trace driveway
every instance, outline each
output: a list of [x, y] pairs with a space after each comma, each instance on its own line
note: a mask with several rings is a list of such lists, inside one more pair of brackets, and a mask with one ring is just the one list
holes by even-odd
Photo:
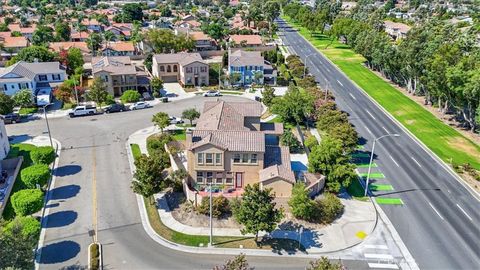
[[[162, 95], [166, 95], [168, 96], [170, 100], [177, 100], [186, 98], [191, 97], [196, 95], [193, 93], [187, 93], [179, 83], [164, 83], [164, 93], [162, 90]], [[176, 96], [174, 97], [172, 97], [168, 95], [173, 94]]]

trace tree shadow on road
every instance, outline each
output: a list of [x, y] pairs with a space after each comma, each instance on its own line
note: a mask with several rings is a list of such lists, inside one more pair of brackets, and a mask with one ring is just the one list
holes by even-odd
[[68, 176], [76, 174], [82, 170], [82, 167], [78, 165], [66, 165], [64, 166], [59, 167], [54, 171], [54, 175], [58, 177], [61, 177]]
[[47, 215], [45, 218], [48, 218], [47, 222], [44, 226], [44, 228], [52, 228], [66, 226], [73, 223], [77, 218], [78, 216], [77, 212], [69, 210], [67, 211], [61, 211]]
[[[52, 243], [40, 248], [39, 252], [41, 252], [41, 257], [39, 260], [39, 264], [52, 264], [64, 262], [69, 260], [75, 257], [80, 251], [80, 245], [73, 241], [67, 240], [59, 242], [56, 243]], [[77, 267], [72, 269], [78, 269]]]
[[73, 185], [68, 185], [55, 188], [51, 190], [52, 194], [50, 199], [53, 200], [58, 200], [67, 199], [73, 197], [75, 197], [79, 192], [81, 188], [79, 185], [75, 185], [71, 184]]

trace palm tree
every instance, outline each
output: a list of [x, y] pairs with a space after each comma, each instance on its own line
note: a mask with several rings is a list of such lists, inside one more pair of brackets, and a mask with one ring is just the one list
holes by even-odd
[[108, 51], [109, 43], [115, 38], [115, 34], [113, 32], [109, 31], [105, 31], [103, 35], [103, 37], [105, 41], [105, 47], [107, 51], [107, 57], [108, 55]]

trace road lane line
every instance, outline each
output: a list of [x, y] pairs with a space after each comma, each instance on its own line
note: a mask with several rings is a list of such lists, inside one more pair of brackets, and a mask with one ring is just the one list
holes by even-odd
[[457, 204], [455, 205], [462, 211], [465, 216], [467, 216], [468, 220], [469, 218], [471, 222], [472, 221], [474, 220], [467, 214], [465, 210], [461, 207], [459, 206], [461, 205]]
[[441, 219], [444, 220], [444, 219], [440, 214], [430, 202], [427, 203], [430, 205], [430, 206]]
[[343, 87], [343, 85], [337, 78], [337, 82]]
[[366, 111], [375, 121], [376, 119], [367, 109]]
[[389, 133], [389, 132], [383, 125], [382, 128], [388, 135]]
[[364, 248], [371, 249], [377, 249], [384, 250], [388, 250], [388, 247], [385, 245], [365, 245]]
[[410, 158], [421, 168], [422, 167], [418, 161], [413, 157]]
[[373, 134], [368, 127], [365, 126], [365, 128], [372, 136]]
[[389, 155], [390, 159], [395, 163], [397, 167], [401, 167], [399, 165], [391, 155]]
[[[98, 233], [98, 229], [97, 208], [97, 204], [96, 175], [96, 156], [95, 147], [93, 147], [92, 150], [92, 195], [93, 213], [92, 218], [93, 224], [93, 228], [95, 233], [93, 237], [94, 238], [94, 242], [97, 242], [98, 238], [97, 233]], [[93, 145], [95, 145], [95, 141], [93, 137]]]
[[356, 100], [356, 97], [351, 93], [349, 93], [350, 96], [355, 100]]

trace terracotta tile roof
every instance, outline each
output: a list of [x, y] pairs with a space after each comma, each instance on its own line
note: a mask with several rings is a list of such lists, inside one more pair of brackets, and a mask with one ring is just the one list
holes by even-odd
[[8, 27], [10, 30], [10, 31], [14, 32], [12, 31], [16, 31], [20, 32], [20, 24], [16, 23], [11, 23], [13, 24], [9, 24]]
[[265, 148], [264, 135], [262, 132], [252, 131], [224, 131], [226, 130], [218, 131], [194, 130], [192, 133], [192, 139], [193, 143], [190, 148], [191, 150], [206, 144], [211, 144], [225, 150], [236, 152], [265, 152]]
[[180, 52], [182, 53], [164, 54], [155, 54], [153, 57], [158, 65], [158, 63], [161, 63], [165, 64], [172, 63], [178, 63], [182, 65], [186, 65], [190, 64], [194, 62], [198, 62], [205, 63], [199, 53], [190, 53]]
[[84, 32], [79, 32], [71, 33], [71, 39], [80, 39], [84, 38], [85, 39], [89, 37], [90, 36], [90, 32], [88, 31], [82, 31]]
[[293, 172], [291, 169], [290, 159], [289, 148], [284, 146], [266, 146], [265, 150], [264, 163], [264, 169], [259, 172], [260, 180], [261, 182], [269, 180], [274, 178], [279, 177], [290, 183], [295, 184], [295, 177]]
[[67, 50], [71, 48], [77, 48], [81, 50], [83, 54], [84, 53], [87, 54], [91, 51], [88, 48], [87, 43], [85, 42], [52, 42], [49, 44], [49, 48], [56, 52], [59, 52], [63, 50]]
[[241, 44], [243, 40], [244, 41], [245, 41], [247, 45], [263, 45], [261, 37], [258, 35], [233, 35], [231, 36], [230, 37], [231, 41], [232, 41], [236, 44]]
[[28, 45], [28, 41], [25, 37], [21, 36], [22, 37], [4, 37], [3, 40], [4, 47], [9, 48], [20, 48], [27, 47]]
[[[229, 104], [234, 107], [236, 108], [234, 109], [243, 115], [243, 116], [250, 117], [261, 116], [263, 110], [261, 104], [260, 104], [256, 102], [252, 102], [248, 101], [249, 102], [224, 102]], [[203, 113], [207, 111], [211, 108], [224, 101], [220, 101], [216, 100], [218, 101], [208, 101], [204, 103]]]
[[11, 36], [11, 32], [7, 31], [8, 32], [0, 32], [0, 38], [12, 37]]
[[189, 32], [190, 37], [191, 36], [194, 41], [205, 40], [211, 40], [210, 36], [200, 31], [195, 31], [193, 32]]
[[[135, 46], [134, 48], [133, 42], [112, 42], [108, 44], [108, 48], [109, 48], [112, 50], [119, 52], [134, 52], [135, 50]], [[105, 47], [102, 49], [104, 50], [107, 48]]]

